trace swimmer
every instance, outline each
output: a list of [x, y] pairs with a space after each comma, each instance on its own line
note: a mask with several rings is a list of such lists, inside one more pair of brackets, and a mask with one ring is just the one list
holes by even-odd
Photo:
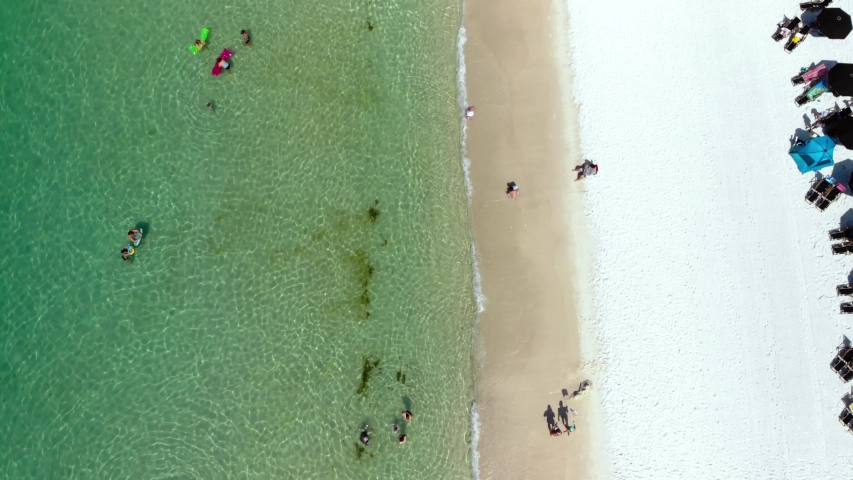
[[196, 47], [199, 51], [203, 49], [206, 45], [206, 42], [203, 41], [199, 39], [195, 41], [195, 45]]
[[364, 446], [368, 446], [369, 441], [370, 439], [367, 430], [369, 426], [360, 431], [360, 440], [363, 444]]
[[131, 261], [130, 256], [134, 254], [135, 252], [134, 248], [130, 245], [126, 245], [121, 251], [122, 259], [129, 262]]
[[212, 103], [213, 102], [210, 102], [206, 104], [206, 107], [212, 111], [215, 111], [214, 107]]
[[391, 424], [393, 433], [398, 433], [400, 429], [399, 425], [395, 424]]
[[222, 68], [222, 69], [227, 70], [230, 68], [230, 64], [225, 60], [223, 59], [219, 59], [217, 64]]
[[406, 443], [407, 439], [407, 435], [404, 434], [399, 437], [399, 444], [403, 444]]
[[128, 231], [128, 239], [132, 242], [133, 242], [135, 246], [138, 246], [140, 241], [142, 237], [142, 233], [140, 229], [135, 228]]
[[465, 115], [466, 120], [470, 120], [474, 117], [474, 113], [475, 107], [471, 106], [470, 106], [468, 107], [467, 107]]
[[412, 422], [413, 418], [413, 416], [411, 412], [409, 411], [403, 411], [402, 414], [403, 418], [408, 422]]
[[245, 47], [246, 46], [250, 45], [251, 41], [251, 39], [247, 31], [242, 29], [240, 33], [242, 37], [242, 43]]

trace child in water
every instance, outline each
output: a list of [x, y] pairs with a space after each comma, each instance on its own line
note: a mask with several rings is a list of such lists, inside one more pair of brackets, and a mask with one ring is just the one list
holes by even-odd
[[130, 245], [126, 245], [121, 251], [122, 259], [126, 261], [131, 262], [131, 258], [129, 257], [135, 253], [135, 249]]

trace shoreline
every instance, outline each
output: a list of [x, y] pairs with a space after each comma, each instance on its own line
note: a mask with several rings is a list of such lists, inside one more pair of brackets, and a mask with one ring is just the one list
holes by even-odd
[[[474, 477], [493, 478], [593, 478], [592, 469], [599, 463], [592, 456], [600, 439], [596, 391], [570, 403], [561, 390], [573, 391], [588, 376], [583, 320], [591, 315], [590, 266], [582, 184], [574, 184], [572, 166], [581, 163], [577, 110], [572, 93], [570, 51], [568, 47], [568, 12], [560, 1], [544, 0], [522, 6], [507, 0], [492, 1], [468, 0], [464, 6], [459, 38], [460, 70], [460, 107], [469, 103], [477, 107], [475, 118], [462, 124], [462, 157], [472, 214], [475, 287], [480, 315], [474, 353], [476, 402], [472, 407], [472, 466]], [[572, 419], [578, 428], [571, 436], [549, 437], [543, 411], [549, 406], [556, 412], [561, 401], [582, 413]], [[509, 200], [502, 189], [509, 180], [520, 184], [520, 199]]]

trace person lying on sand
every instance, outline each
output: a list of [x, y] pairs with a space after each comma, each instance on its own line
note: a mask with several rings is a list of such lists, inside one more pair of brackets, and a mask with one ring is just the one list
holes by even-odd
[[507, 196], [511, 199], [516, 199], [518, 198], [519, 190], [519, 186], [513, 181], [514, 182], [509, 182], [507, 185], [507, 190], [506, 192]]
[[587, 177], [596, 175], [598, 173], [599, 167], [595, 164], [589, 160], [585, 160], [583, 164], [576, 167], [572, 171], [579, 172], [575, 181], [579, 181]]

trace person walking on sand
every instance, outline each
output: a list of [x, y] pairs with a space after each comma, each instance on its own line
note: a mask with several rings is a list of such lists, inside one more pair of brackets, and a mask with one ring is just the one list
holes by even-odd
[[551, 436], [559, 436], [563, 433], [560, 429], [558, 425], [554, 424], [553, 424], [549, 427], [550, 435]]
[[516, 199], [518, 198], [519, 190], [519, 186], [513, 181], [508, 183], [507, 184], [507, 188], [506, 192], [507, 196], [511, 199]]
[[475, 108], [474, 106], [470, 106], [466, 108], [465, 117], [466, 120], [470, 120], [473, 119], [474, 115]]
[[579, 181], [590, 176], [593, 176], [597, 174], [599, 170], [599, 167], [591, 161], [585, 159], [583, 164], [578, 166], [573, 169], [573, 171], [578, 172], [577, 179], [576, 177], [575, 181]]

